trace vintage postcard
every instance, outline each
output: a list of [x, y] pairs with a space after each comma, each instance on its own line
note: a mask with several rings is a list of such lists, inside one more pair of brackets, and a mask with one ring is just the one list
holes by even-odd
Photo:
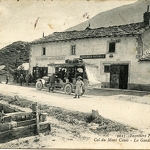
[[72, 149], [150, 149], [150, 39], [150, 0], [46, 0], [0, 0], [0, 149], [6, 149], [46, 148], [51, 149], [55, 148]]

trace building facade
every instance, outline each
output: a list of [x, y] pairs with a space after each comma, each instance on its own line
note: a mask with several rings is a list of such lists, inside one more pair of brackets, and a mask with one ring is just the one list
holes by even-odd
[[147, 54], [150, 49], [150, 30], [149, 26], [150, 14], [149, 12], [144, 12], [143, 22], [124, 25], [93, 29], [91, 29], [88, 27], [82, 31], [77, 31], [55, 32], [50, 35], [34, 41], [31, 43], [30, 60], [30, 72], [32, 73], [36, 71], [36, 67], [40, 68], [42, 73], [41, 76], [54, 72], [53, 68], [51, 68], [49, 64], [59, 62], [65, 62], [66, 59], [81, 58], [86, 62], [98, 65], [99, 72], [98, 76], [100, 81], [102, 82], [102, 87], [109, 88], [127, 89], [142, 90], [150, 90], [150, 63], [149, 59], [145, 59], [143, 56]]

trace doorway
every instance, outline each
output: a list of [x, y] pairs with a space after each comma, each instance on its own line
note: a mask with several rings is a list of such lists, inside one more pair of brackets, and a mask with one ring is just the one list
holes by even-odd
[[34, 79], [42, 78], [43, 76], [47, 76], [48, 74], [48, 67], [33, 67], [33, 75]]
[[112, 64], [110, 67], [110, 88], [125, 89], [129, 88], [128, 87], [128, 64]]

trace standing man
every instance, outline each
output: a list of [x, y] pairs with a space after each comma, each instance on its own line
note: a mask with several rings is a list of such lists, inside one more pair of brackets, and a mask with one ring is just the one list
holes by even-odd
[[26, 74], [25, 81], [26, 79], [26, 86], [30, 85], [29, 84], [29, 78], [30, 78], [29, 74]]
[[49, 77], [49, 92], [52, 91], [53, 92], [54, 91], [55, 83], [55, 74], [53, 72], [52, 76]]
[[9, 80], [9, 74], [7, 72], [6, 77], [6, 84], [8, 84]]
[[22, 86], [23, 81], [24, 79], [23, 74], [21, 74], [19, 80], [20, 78], [20, 85]]

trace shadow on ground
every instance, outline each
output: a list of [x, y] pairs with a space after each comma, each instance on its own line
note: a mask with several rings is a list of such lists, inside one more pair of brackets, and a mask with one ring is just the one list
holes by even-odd
[[150, 92], [146, 91], [139, 91], [129, 90], [125, 90], [111, 89], [105, 89], [101, 88], [103, 89], [94, 89], [88, 90], [84, 93], [87, 95], [102, 96], [107, 96], [122, 95], [129, 95], [140, 96], [149, 95], [150, 93]]

